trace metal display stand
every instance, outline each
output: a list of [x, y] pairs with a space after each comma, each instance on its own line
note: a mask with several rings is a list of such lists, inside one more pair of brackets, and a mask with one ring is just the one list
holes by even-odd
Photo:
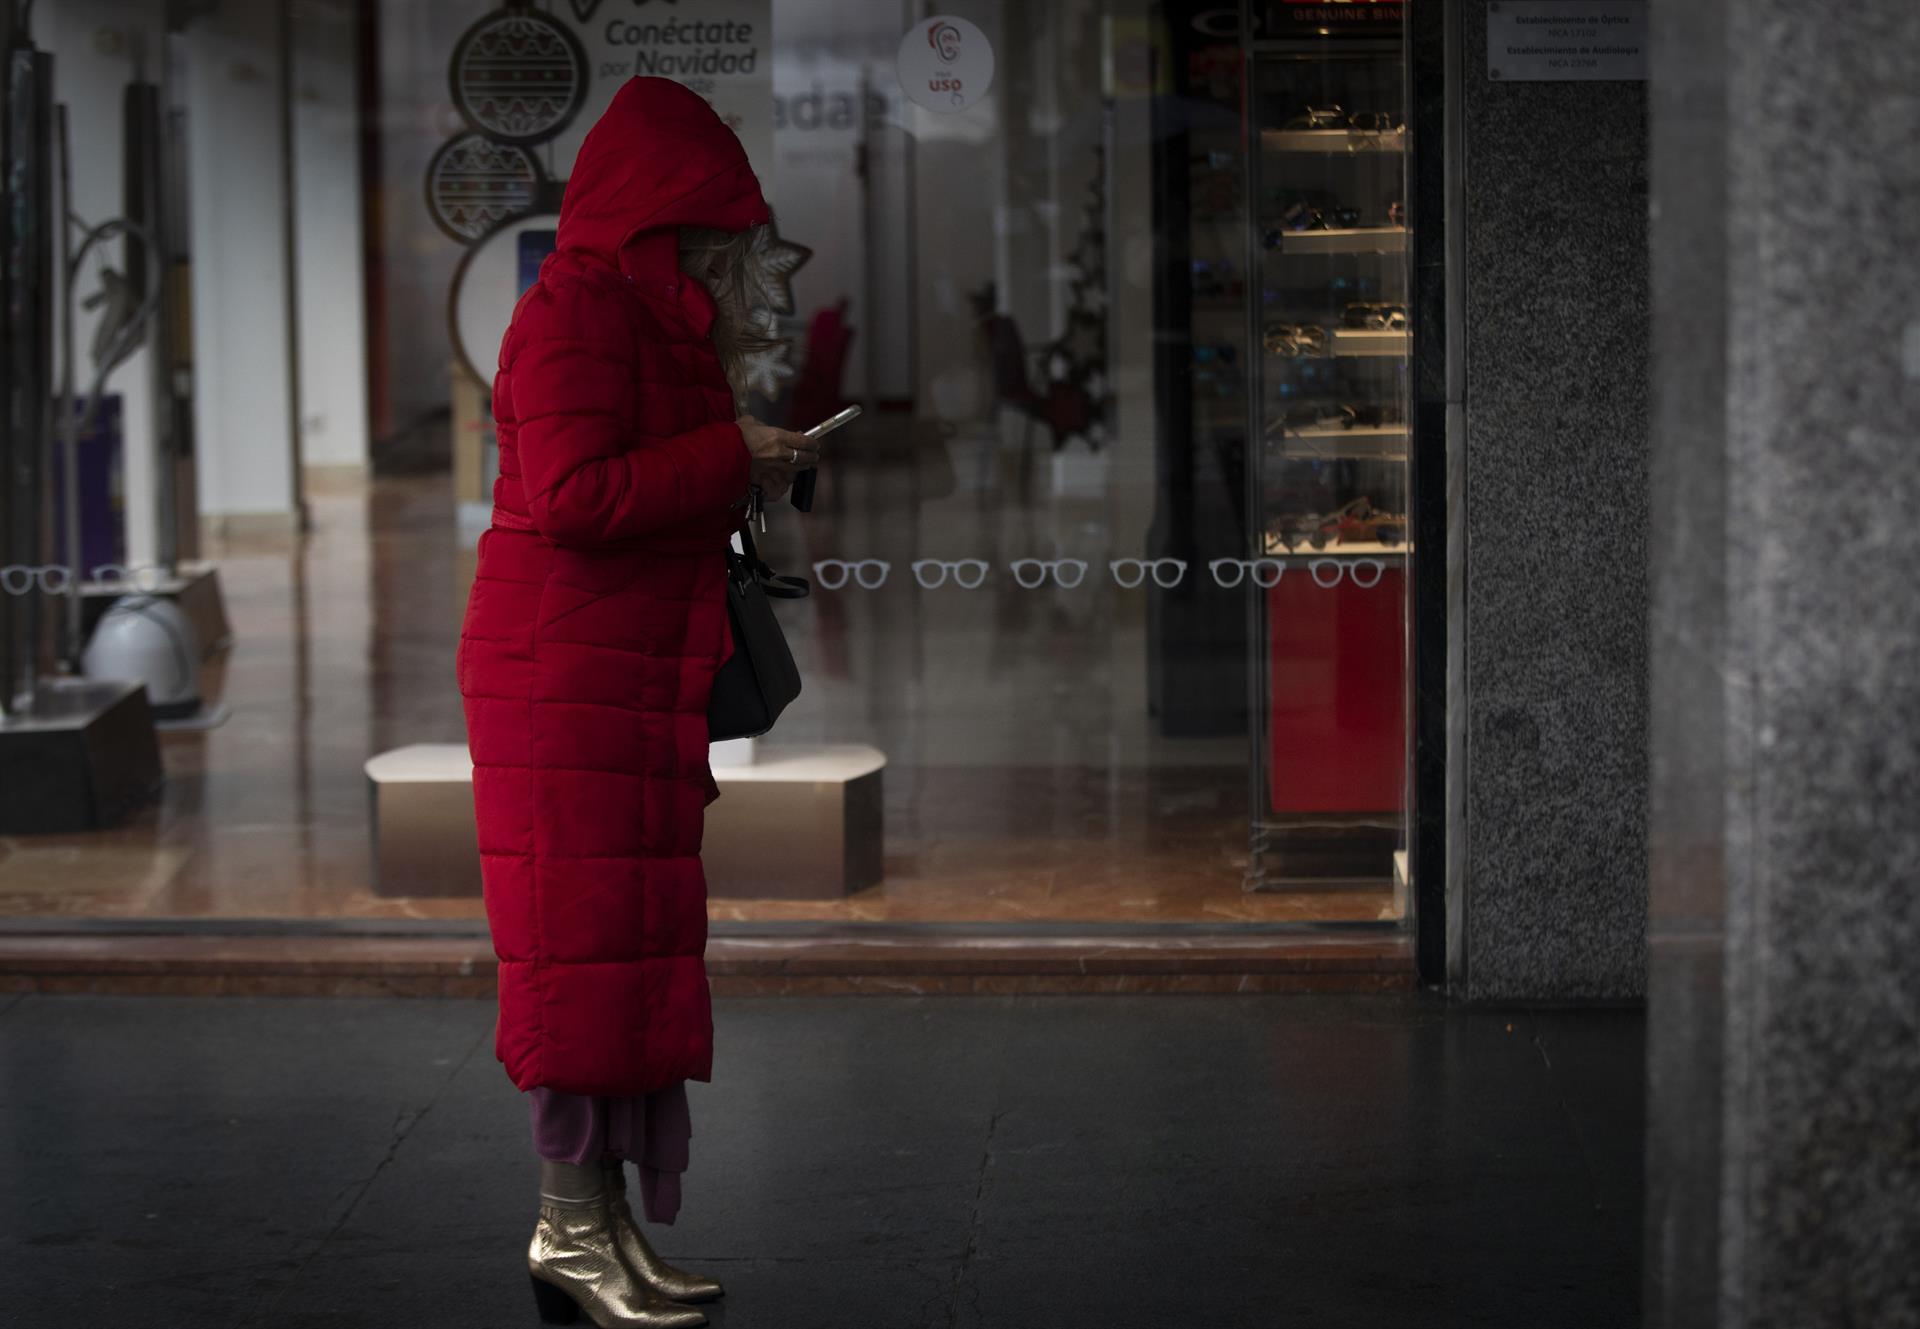
[[48, 473], [53, 435], [53, 310], [60, 289], [55, 283], [55, 223], [67, 211], [64, 192], [55, 197], [53, 59], [33, 46], [11, 1], [1, 14], [0, 177], [7, 181], [8, 207], [0, 212], [0, 314], [5, 352], [0, 358], [0, 514], [0, 564], [35, 571], [20, 592], [0, 594], [0, 833], [89, 830], [116, 820], [157, 790], [163, 778], [152, 714], [141, 686], [54, 676], [50, 670], [54, 592], [61, 591], [76, 605], [71, 575], [63, 582], [45, 570], [55, 567], [49, 529]]
[[[180, 175], [168, 131], [168, 97], [164, 81], [167, 63], [162, 53], [159, 82], [135, 78], [123, 94], [124, 217], [91, 230], [118, 226], [137, 241], [126, 246], [125, 279], [130, 290], [152, 292], [157, 303], [154, 316], [139, 321], [139, 333], [152, 356], [155, 566], [134, 577], [136, 590], [177, 604], [193, 628], [204, 658], [224, 649], [232, 640], [217, 568], [190, 560], [199, 543], [183, 525], [195, 521], [191, 491], [192, 423], [189, 402], [180, 386], [189, 351], [177, 334], [182, 323], [174, 316], [179, 273], [185, 268], [175, 232], [180, 228], [171, 193], [179, 187]], [[99, 577], [91, 567], [78, 588], [79, 638], [84, 641], [107, 608], [128, 590], [125, 580]]]
[[[0, 212], [0, 315], [6, 319], [0, 361], [0, 398], [5, 399], [0, 449], [4, 449], [4, 528], [0, 561], [36, 567], [45, 564], [45, 475], [49, 452], [53, 291], [51, 209], [52, 176], [48, 143], [52, 130], [52, 58], [28, 45], [9, 11], [0, 79], [0, 177], [5, 179], [8, 206]], [[5, 672], [0, 684], [0, 705], [10, 713], [32, 703], [41, 670], [45, 603], [32, 593], [0, 598], [0, 656]]]

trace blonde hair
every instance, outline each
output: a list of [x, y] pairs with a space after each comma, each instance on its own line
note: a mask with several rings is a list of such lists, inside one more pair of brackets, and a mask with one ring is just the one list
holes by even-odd
[[770, 337], [754, 323], [749, 265], [758, 227], [733, 233], [704, 227], [683, 226], [679, 233], [679, 265], [683, 272], [701, 281], [713, 298], [717, 311], [709, 334], [735, 399], [736, 409], [744, 409], [746, 395], [745, 372], [747, 356], [773, 348], [781, 339]]

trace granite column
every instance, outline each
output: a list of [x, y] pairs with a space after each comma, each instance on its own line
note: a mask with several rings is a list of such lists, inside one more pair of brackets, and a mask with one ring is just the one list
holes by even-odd
[[1654, 5], [1651, 102], [1653, 249], [1651, 982], [1647, 1318], [1650, 1326], [1837, 1326], [1917, 1324], [1920, 1320], [1920, 840], [1920, 151], [1920, 9], [1909, 0], [1859, 0], [1839, 9], [1788, 0], [1690, 0]]

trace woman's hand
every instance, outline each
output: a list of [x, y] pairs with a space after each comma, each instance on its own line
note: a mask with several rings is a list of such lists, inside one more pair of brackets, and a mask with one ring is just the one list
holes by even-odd
[[777, 500], [786, 494], [796, 473], [818, 465], [820, 458], [818, 443], [793, 432], [764, 424], [750, 415], [742, 415], [736, 421], [751, 456], [750, 479], [767, 500]]

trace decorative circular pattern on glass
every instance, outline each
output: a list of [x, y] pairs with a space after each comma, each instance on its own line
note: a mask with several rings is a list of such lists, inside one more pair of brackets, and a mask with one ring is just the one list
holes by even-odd
[[542, 177], [537, 161], [527, 148], [492, 141], [479, 133], [464, 133], [437, 149], [427, 169], [426, 201], [432, 218], [448, 235], [463, 242], [473, 242], [502, 221], [528, 212], [533, 206]]
[[448, 73], [453, 104], [470, 127], [503, 144], [527, 146], [545, 142], [563, 131], [583, 106], [590, 78], [586, 55], [576, 35], [560, 21], [538, 10], [511, 6], [480, 18], [462, 35], [454, 49]]

